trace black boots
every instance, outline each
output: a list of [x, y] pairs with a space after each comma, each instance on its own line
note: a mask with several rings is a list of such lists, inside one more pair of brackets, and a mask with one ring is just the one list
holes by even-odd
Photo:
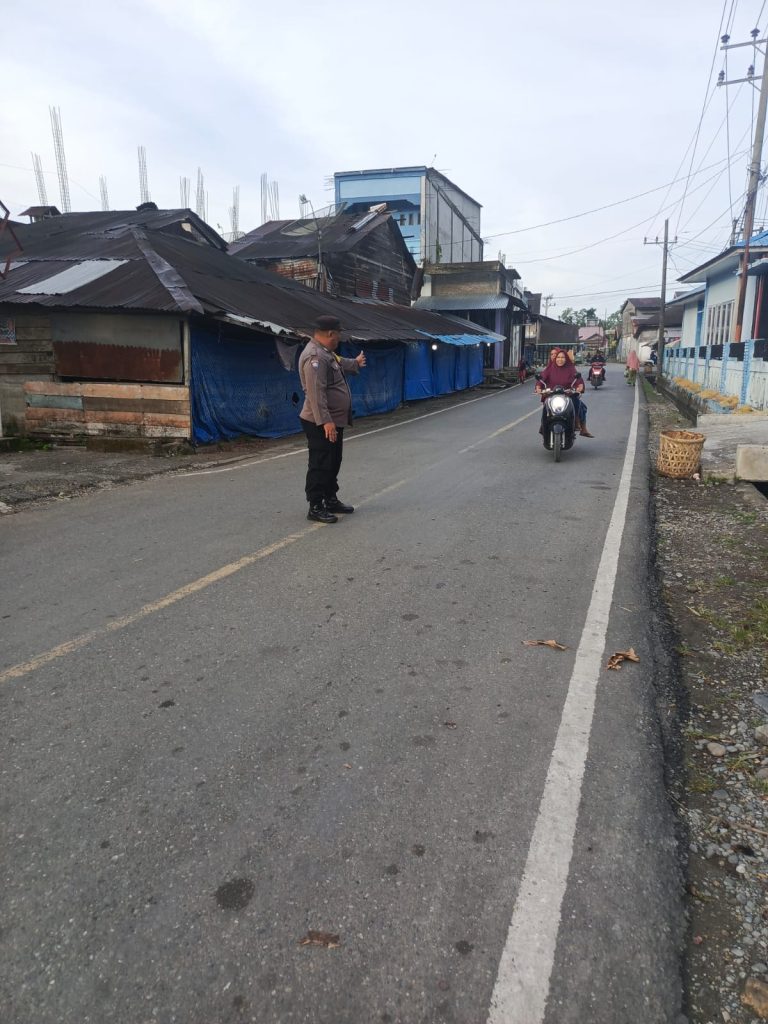
[[325, 507], [328, 512], [335, 513], [350, 514], [354, 512], [354, 507], [344, 503], [335, 496], [325, 500]]
[[310, 504], [309, 510], [307, 515], [307, 519], [317, 522], [327, 524], [335, 523], [339, 520], [337, 516], [328, 511], [324, 503]]
[[344, 514], [350, 514], [355, 511], [353, 506], [344, 503], [335, 496], [318, 503], [310, 504], [309, 511], [307, 517], [310, 520], [327, 524], [335, 523], [339, 520], [337, 513]]

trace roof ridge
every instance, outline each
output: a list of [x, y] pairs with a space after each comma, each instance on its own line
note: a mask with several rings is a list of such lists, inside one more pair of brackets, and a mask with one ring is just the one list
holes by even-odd
[[153, 249], [144, 230], [132, 224], [131, 233], [151, 269], [155, 274], [163, 288], [169, 293], [181, 311], [204, 313], [203, 306], [193, 294], [179, 272]]

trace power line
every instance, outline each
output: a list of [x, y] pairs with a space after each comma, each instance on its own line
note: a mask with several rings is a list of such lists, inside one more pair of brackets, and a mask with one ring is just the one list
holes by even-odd
[[[675, 179], [685, 161], [688, 151], [693, 147], [688, 175], [690, 176], [699, 136], [706, 111], [713, 96], [715, 90], [712, 84], [712, 76], [718, 51], [718, 44], [724, 23], [727, 0], [724, 0], [715, 44], [707, 77], [707, 82], [704, 99], [697, 126], [675, 173]], [[648, 224], [653, 224], [661, 213], [670, 192], [667, 192], [658, 211]], [[671, 189], [673, 182], [669, 185]]]
[[[611, 235], [581, 247], [548, 257], [542, 257], [531, 260], [516, 259], [515, 263], [520, 265], [532, 263], [546, 262], [563, 258], [583, 252], [642, 227], [647, 222], [645, 217], [641, 221]], [[711, 178], [704, 181], [693, 190], [692, 194], [709, 184], [713, 179]], [[673, 209], [677, 204], [677, 200], [670, 205], [669, 209]], [[721, 177], [722, 171], [712, 177], [714, 178]]]
[[[591, 209], [575, 214], [549, 221], [540, 223], [525, 227], [483, 236], [485, 240], [523, 233], [567, 222], [620, 206], [673, 186], [681, 181], [686, 180], [684, 175], [669, 182], [637, 194]], [[693, 177], [726, 163], [727, 157], [694, 171]], [[661, 207], [659, 212], [665, 208]]]

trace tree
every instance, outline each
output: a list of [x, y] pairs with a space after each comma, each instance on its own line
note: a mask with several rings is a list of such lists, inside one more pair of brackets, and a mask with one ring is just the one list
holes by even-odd
[[569, 307], [565, 307], [560, 314], [560, 321], [580, 327], [587, 326], [588, 321], [599, 322], [599, 318], [596, 309], [592, 307], [575, 310]]

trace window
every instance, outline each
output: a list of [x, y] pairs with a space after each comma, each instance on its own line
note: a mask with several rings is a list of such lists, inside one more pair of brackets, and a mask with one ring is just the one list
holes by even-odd
[[707, 308], [707, 315], [705, 341], [707, 345], [723, 345], [730, 340], [733, 305], [733, 300]]

